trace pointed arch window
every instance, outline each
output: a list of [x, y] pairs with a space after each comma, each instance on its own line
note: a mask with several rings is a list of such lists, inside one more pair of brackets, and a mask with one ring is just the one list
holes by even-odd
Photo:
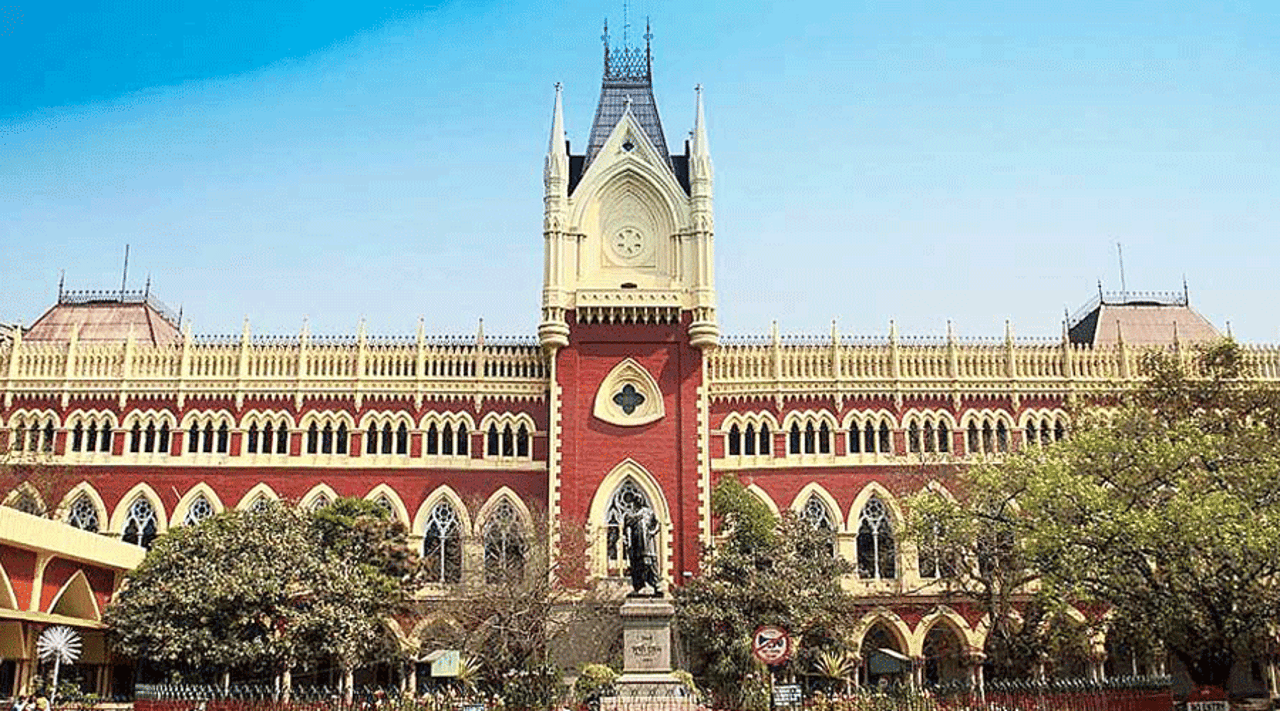
[[469, 433], [465, 423], [460, 422], [457, 427], [456, 434], [456, 443], [455, 450], [457, 455], [462, 456], [467, 455], [469, 450]]
[[[908, 448], [911, 453], [920, 453], [925, 451], [925, 446], [922, 440], [922, 430], [918, 422], [913, 420], [908, 427]], [[926, 425], [924, 432], [925, 437], [931, 438], [933, 433], [931, 423]], [[928, 447], [932, 452], [932, 444]]]
[[789, 438], [789, 443], [788, 452], [791, 454], [800, 454], [802, 450], [801, 437], [801, 430], [798, 423], [793, 422], [790, 429]]
[[831, 431], [829, 425], [825, 421], [820, 424], [818, 432], [818, 451], [822, 454], [831, 454]]
[[158, 521], [154, 507], [149, 500], [139, 495], [129, 506], [122, 535], [122, 541], [150, 549], [157, 535], [158, 527]]
[[398, 455], [408, 455], [409, 433], [406, 423], [401, 422], [395, 433], [395, 453]]
[[484, 532], [484, 560], [485, 582], [492, 584], [518, 581], [523, 578], [526, 552], [526, 546], [524, 534], [518, 514], [509, 500], [503, 499], [494, 509], [486, 522]]
[[727, 436], [728, 456], [740, 456], [742, 453], [742, 445], [741, 432], [738, 426], [735, 424], [731, 426]]
[[436, 455], [440, 453], [439, 430], [435, 423], [431, 423], [427, 429], [425, 447], [427, 455]]
[[206, 495], [200, 494], [189, 504], [183, 523], [188, 526], [197, 524], [213, 516], [215, 510]]
[[[449, 423], [444, 426], [442, 437], [442, 455], [450, 455], [454, 454], [454, 432], [453, 428]], [[459, 435], [459, 441], [461, 441], [461, 435]]]
[[625, 575], [628, 569], [630, 552], [628, 547], [627, 536], [623, 535], [623, 521], [628, 512], [644, 507], [653, 508], [650, 500], [632, 479], [628, 477], [618, 486], [610, 500], [606, 515], [604, 534], [606, 538], [606, 563], [607, 575], [615, 577]]
[[495, 457], [499, 455], [500, 447], [500, 435], [498, 430], [496, 424], [490, 424], [487, 435], [487, 444], [486, 455]]
[[877, 495], [871, 498], [864, 506], [860, 514], [857, 541], [857, 562], [859, 577], [866, 579], [893, 579], [897, 578], [896, 561], [896, 546], [886, 505]]
[[835, 527], [830, 510], [824, 501], [816, 494], [812, 494], [808, 499], [801, 513], [801, 517], [815, 528], [828, 531], [835, 532]]
[[138, 453], [142, 451], [142, 428], [140, 423], [135, 422], [130, 433], [130, 453]]
[[74, 528], [91, 532], [97, 532], [101, 529], [96, 506], [88, 495], [82, 493], [73, 502], [68, 512], [67, 523]]
[[386, 494], [382, 494], [375, 499], [374, 504], [380, 509], [385, 512], [387, 520], [391, 521], [395, 521], [397, 518], [394, 505], [390, 499]]
[[258, 447], [260, 432], [257, 423], [253, 422], [250, 426], [247, 432], [246, 445], [246, 452], [250, 454], [256, 454], [258, 451]]
[[436, 504], [431, 510], [424, 532], [424, 566], [427, 582], [440, 583], [456, 583], [461, 581], [462, 553], [462, 545], [459, 516], [453, 506], [443, 501]]
[[315, 512], [330, 506], [332, 502], [328, 496], [322, 493], [320, 493], [313, 498], [309, 507], [310, 511]]
[[82, 451], [82, 447], [84, 431], [82, 423], [77, 422], [72, 430], [70, 449], [73, 452], [78, 452]]
[[518, 428], [516, 434], [516, 456], [522, 458], [526, 458], [530, 456], [530, 434], [526, 424], [521, 424]]

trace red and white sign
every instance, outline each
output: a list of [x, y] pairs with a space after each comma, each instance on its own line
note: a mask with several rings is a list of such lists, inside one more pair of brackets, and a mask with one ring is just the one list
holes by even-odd
[[792, 642], [788, 632], [783, 628], [772, 625], [765, 625], [756, 629], [752, 636], [752, 653], [760, 662], [771, 666], [781, 664], [791, 656], [792, 651]]

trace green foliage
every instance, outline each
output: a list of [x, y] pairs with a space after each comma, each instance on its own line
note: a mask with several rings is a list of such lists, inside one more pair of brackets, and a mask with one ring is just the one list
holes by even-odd
[[751, 633], [762, 624], [775, 624], [786, 628], [799, 643], [796, 669], [807, 669], [815, 653], [841, 645], [834, 631], [852, 621], [852, 600], [840, 586], [840, 579], [853, 570], [848, 562], [832, 554], [832, 536], [789, 514], [766, 532], [762, 521], [775, 520], [769, 512], [750, 505], [746, 497], [754, 498], [734, 479], [726, 476], [713, 491], [713, 512], [727, 524], [725, 539], [706, 554], [702, 575], [676, 591], [677, 622], [702, 678], [718, 702], [734, 705], [747, 704], [745, 678], [758, 667], [751, 653]]
[[161, 537], [112, 602], [106, 613], [117, 651], [171, 670], [223, 669], [276, 670], [311, 660], [330, 658], [345, 666], [355, 666], [381, 652], [386, 639], [384, 619], [406, 599], [413, 574], [394, 576], [416, 564], [411, 553], [390, 550], [404, 543], [392, 537], [374, 542], [370, 533], [386, 526], [386, 520], [359, 513], [342, 518], [356, 508], [348, 502], [339, 502], [341, 514], [317, 519], [292, 507], [274, 503], [251, 511], [229, 511], [192, 526], [176, 527]]
[[574, 692], [577, 701], [582, 704], [592, 704], [600, 698], [614, 693], [614, 684], [619, 676], [618, 672], [606, 665], [600, 664], [586, 664], [582, 669], [574, 685]]
[[1129, 638], [1148, 637], [1183, 662], [1195, 684], [1224, 685], [1233, 661], [1264, 647], [1280, 603], [1280, 400], [1274, 387], [1249, 380], [1245, 352], [1226, 340], [1187, 360], [1177, 354], [1153, 353], [1142, 362], [1147, 378], [1139, 388], [1078, 415], [1069, 440], [1049, 447], [1029, 447], [1001, 462], [974, 467], [961, 475], [962, 502], [917, 496], [911, 503], [918, 540], [927, 541], [929, 532], [943, 531], [940, 547], [955, 557], [958, 578], [975, 578], [984, 560], [976, 552], [984, 530], [994, 529], [1004, 536], [1011, 558], [996, 552], [987, 561], [1011, 568], [1011, 582], [1028, 572], [1038, 576], [1044, 600], [1100, 603], [1109, 608]]

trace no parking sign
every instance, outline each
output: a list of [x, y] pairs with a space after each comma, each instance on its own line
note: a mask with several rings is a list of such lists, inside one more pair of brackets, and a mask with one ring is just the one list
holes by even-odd
[[791, 655], [793, 651], [791, 638], [786, 630], [780, 627], [772, 625], [764, 625], [757, 628], [752, 636], [752, 652], [756, 659], [767, 665], [772, 666], [784, 663]]

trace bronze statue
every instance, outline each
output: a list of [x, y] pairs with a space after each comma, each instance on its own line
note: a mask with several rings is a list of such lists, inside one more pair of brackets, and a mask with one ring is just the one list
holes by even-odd
[[662, 592], [659, 586], [657, 568], [657, 533], [659, 529], [659, 523], [652, 509], [641, 500], [632, 499], [623, 519], [623, 531], [627, 545], [629, 569], [633, 590], [631, 595], [642, 596], [644, 588], [651, 587], [653, 597], [660, 597]]

